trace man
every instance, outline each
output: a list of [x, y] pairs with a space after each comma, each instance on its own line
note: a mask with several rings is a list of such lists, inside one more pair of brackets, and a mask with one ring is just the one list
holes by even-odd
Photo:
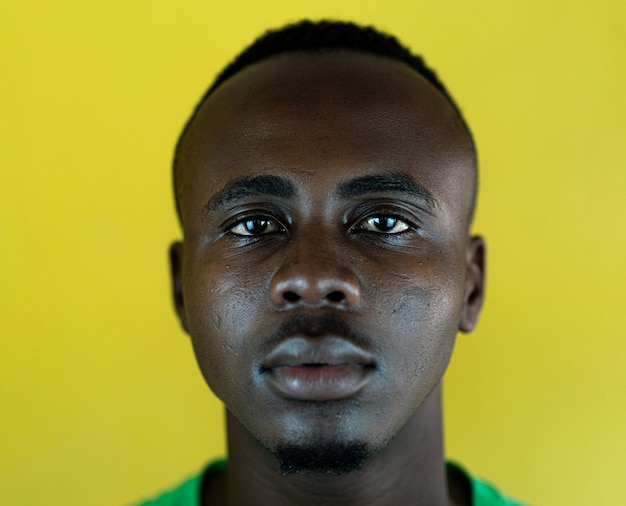
[[471, 134], [455, 104], [432, 71], [391, 37], [350, 24], [305, 22], [265, 35], [229, 66], [203, 98], [179, 139], [174, 166], [175, 192], [185, 238], [171, 247], [175, 305], [182, 325], [189, 334], [205, 381], [226, 406], [229, 457], [150, 504], [165, 505], [513, 505], [493, 488], [444, 460], [441, 411], [441, 380], [450, 359], [457, 331], [470, 332], [475, 326], [483, 299], [485, 246], [482, 238], [469, 236], [477, 183], [476, 154]]

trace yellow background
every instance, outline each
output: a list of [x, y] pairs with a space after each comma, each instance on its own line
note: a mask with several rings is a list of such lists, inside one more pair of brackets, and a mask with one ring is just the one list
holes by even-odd
[[461, 337], [445, 385], [447, 454], [512, 493], [538, 505], [610, 505], [626, 503], [626, 343], [624, 325], [626, 290], [626, 191], [626, 3], [621, 0], [569, 1], [310, 1], [235, 2], [130, 0], [4, 0], [0, 6], [0, 312], [0, 505], [123, 505], [170, 485], [224, 451], [221, 408], [207, 390], [196, 367], [188, 340], [175, 320], [170, 301], [166, 247], [178, 234], [170, 188], [170, 163], [174, 142], [190, 111], [218, 70], [264, 29], [307, 16], [353, 19], [393, 32], [432, 63], [464, 110], [479, 145], [482, 185], [475, 230], [487, 236], [489, 246], [488, 299], [478, 331]]

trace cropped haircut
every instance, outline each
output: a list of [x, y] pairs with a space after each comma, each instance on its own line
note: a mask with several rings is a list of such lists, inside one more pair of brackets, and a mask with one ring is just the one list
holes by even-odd
[[[174, 193], [178, 215], [181, 219], [180, 200], [178, 193], [177, 176], [178, 154], [182, 140], [203, 104], [220, 85], [247, 67], [251, 65], [280, 54], [288, 52], [305, 52], [322, 54], [334, 51], [346, 50], [381, 56], [404, 63], [423, 77], [443, 95], [456, 112], [469, 137], [474, 153], [476, 149], [471, 131], [460, 109], [446, 88], [432, 69], [427, 66], [421, 57], [412, 53], [393, 36], [382, 32], [370, 26], [362, 26], [349, 22], [327, 20], [315, 22], [305, 20], [274, 30], [269, 30], [245, 49], [219, 73], [215, 80], [195, 107], [178, 140], [175, 152], [173, 172]], [[475, 187], [473, 199], [475, 202], [476, 194]], [[475, 205], [473, 201], [471, 215]]]

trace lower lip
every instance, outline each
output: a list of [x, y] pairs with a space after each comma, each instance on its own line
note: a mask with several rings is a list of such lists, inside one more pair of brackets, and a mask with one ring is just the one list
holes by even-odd
[[266, 372], [269, 385], [282, 396], [291, 399], [310, 401], [324, 401], [344, 399], [352, 396], [359, 392], [368, 381], [370, 377], [370, 369], [355, 363], [332, 365], [315, 365], [281, 366], [270, 369]]

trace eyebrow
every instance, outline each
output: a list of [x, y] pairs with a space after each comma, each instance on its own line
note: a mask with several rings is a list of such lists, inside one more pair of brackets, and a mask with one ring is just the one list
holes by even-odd
[[356, 178], [344, 183], [340, 185], [337, 191], [339, 197], [344, 198], [358, 197], [366, 194], [377, 193], [403, 193], [416, 198], [425, 202], [432, 208], [437, 207], [437, 202], [431, 192], [416, 182], [406, 173], [399, 172], [397, 173], [386, 173], [374, 174]]
[[229, 182], [222, 189], [209, 199], [205, 207], [206, 210], [213, 211], [225, 205], [230, 202], [246, 197], [266, 195], [289, 199], [293, 199], [296, 193], [294, 185], [286, 179], [272, 175], [259, 175], [239, 178]]

